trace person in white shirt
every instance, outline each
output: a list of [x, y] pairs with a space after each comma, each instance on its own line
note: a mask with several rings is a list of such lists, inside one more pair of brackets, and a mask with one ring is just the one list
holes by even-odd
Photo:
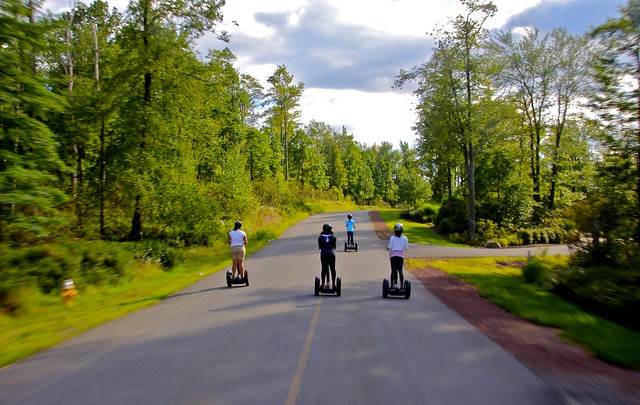
[[234, 225], [234, 230], [230, 231], [227, 237], [227, 242], [230, 246], [230, 254], [233, 262], [232, 265], [232, 277], [236, 279], [236, 272], [242, 279], [244, 276], [244, 264], [243, 264], [246, 252], [245, 247], [247, 243], [247, 236], [245, 232], [241, 230], [242, 224], [239, 220]]
[[400, 282], [399, 287], [402, 287], [404, 283], [403, 269], [404, 255], [404, 251], [408, 250], [408, 238], [402, 234], [403, 230], [403, 225], [399, 223], [394, 225], [394, 235], [390, 238], [388, 246], [391, 268], [391, 286], [397, 289], [398, 273], [399, 273]]

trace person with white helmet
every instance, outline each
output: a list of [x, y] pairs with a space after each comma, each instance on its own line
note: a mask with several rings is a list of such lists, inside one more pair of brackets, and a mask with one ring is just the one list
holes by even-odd
[[403, 225], [399, 223], [394, 225], [394, 235], [390, 238], [388, 246], [391, 268], [391, 285], [393, 288], [397, 288], [398, 274], [399, 272], [400, 286], [403, 286], [404, 282], [403, 268], [404, 258], [404, 251], [408, 250], [408, 238], [402, 234], [403, 230]]
[[320, 255], [321, 263], [321, 289], [325, 289], [325, 280], [328, 289], [329, 277], [329, 270], [331, 273], [331, 279], [334, 290], [336, 287], [336, 260], [335, 251], [337, 243], [337, 239], [333, 233], [331, 224], [323, 224], [322, 232], [318, 238], [318, 246], [321, 251]]
[[244, 259], [246, 254], [247, 236], [245, 232], [241, 230], [242, 224], [240, 220], [234, 223], [234, 229], [228, 233], [227, 242], [230, 246], [230, 254], [233, 262], [232, 265], [232, 274], [233, 278], [236, 278], [236, 272], [242, 279], [244, 276]]

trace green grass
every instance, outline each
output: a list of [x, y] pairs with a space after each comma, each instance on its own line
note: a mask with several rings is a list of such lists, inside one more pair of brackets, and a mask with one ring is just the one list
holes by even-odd
[[417, 243], [434, 245], [458, 247], [467, 247], [462, 245], [451, 242], [444, 238], [433, 229], [431, 224], [427, 224], [401, 219], [400, 216], [401, 210], [393, 209], [383, 209], [378, 211], [378, 212], [392, 230], [395, 223], [402, 223], [404, 228], [403, 234], [406, 235], [411, 243]]
[[519, 259], [524, 263], [525, 258], [478, 258], [474, 259], [408, 259], [407, 268], [434, 267], [476, 286], [483, 297], [519, 317], [540, 325], [550, 326], [561, 330], [561, 336], [568, 341], [573, 342], [586, 348], [596, 356], [610, 363], [635, 370], [640, 370], [640, 333], [594, 315], [542, 288], [524, 282], [520, 267], [505, 266], [500, 263], [511, 263]]
[[[216, 246], [183, 249], [182, 254], [185, 260], [170, 270], [164, 272], [157, 264], [136, 262], [126, 273], [131, 275], [130, 279], [120, 281], [119, 285], [85, 286], [78, 286], [79, 292], [73, 303], [66, 308], [60, 295], [44, 295], [34, 288], [16, 288], [19, 302], [23, 303], [17, 313], [10, 315], [0, 313], [0, 367], [6, 366], [40, 351], [53, 346], [68, 338], [79, 334], [99, 325], [145, 307], [155, 304], [182, 289], [213, 273], [225, 268], [231, 264], [227, 245], [221, 240]], [[280, 221], [274, 227], [249, 234], [248, 256], [266, 245], [293, 224], [309, 215], [307, 212], [299, 212]], [[315, 204], [312, 212], [320, 212], [324, 206]]]

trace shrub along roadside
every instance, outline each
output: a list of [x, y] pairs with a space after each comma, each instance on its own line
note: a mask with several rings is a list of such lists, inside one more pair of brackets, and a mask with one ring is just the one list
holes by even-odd
[[408, 219], [401, 219], [402, 212], [401, 210], [393, 209], [382, 209], [377, 211], [382, 219], [386, 222], [390, 229], [393, 229], [393, 225], [396, 223], [402, 223], [404, 228], [404, 233], [409, 239], [410, 243], [418, 243], [439, 245], [457, 247], [465, 247], [447, 240], [440, 235], [428, 224]]
[[640, 320], [638, 316], [640, 309], [640, 268], [633, 266], [616, 266], [588, 263], [584, 267], [581, 262], [587, 254], [583, 251], [573, 255], [570, 260], [559, 261], [549, 257], [532, 257], [523, 268], [523, 275], [526, 281], [537, 285], [567, 300], [576, 304], [593, 313], [640, 332]]
[[[166, 246], [155, 242], [143, 242], [132, 249], [125, 244], [114, 242], [70, 242], [36, 249], [37, 254], [29, 253], [34, 259], [33, 265], [28, 265], [29, 269], [13, 267], [11, 271], [4, 267], [0, 267], [0, 285], [4, 291], [6, 307], [0, 313], [0, 367], [5, 366], [101, 324], [147, 306], [152, 305], [204, 277], [227, 267], [230, 263], [227, 245], [223, 239], [208, 247], [187, 247], [179, 249], [171, 249], [174, 267], [164, 266], [162, 256], [167, 254]], [[293, 224], [313, 213], [320, 212], [326, 207], [348, 209], [344, 206], [315, 204], [306, 210], [278, 217], [261, 228], [246, 227], [250, 243], [247, 250], [250, 255], [266, 245]], [[89, 262], [107, 264], [118, 271], [111, 271], [99, 282], [92, 283], [93, 272], [82, 274], [82, 255], [70, 255], [71, 250], [94, 252]], [[60, 294], [60, 281], [68, 274], [74, 275], [79, 293], [72, 305], [65, 307]], [[43, 263], [49, 261], [61, 261], [64, 265], [49, 263], [54, 270], [50, 287], [42, 288], [35, 276], [21, 278], [21, 282], [14, 282], [19, 277], [15, 273], [43, 271], [50, 276]], [[61, 268], [72, 272], [61, 274]]]
[[640, 339], [640, 333], [588, 312], [577, 305], [564, 300], [541, 286], [525, 282], [520, 265], [525, 263], [526, 258], [521, 258], [521, 264], [513, 262], [519, 258], [502, 258], [450, 259], [443, 260], [407, 259], [407, 268], [434, 267], [476, 286], [483, 297], [519, 317], [541, 325], [550, 326], [561, 330], [561, 337], [584, 346], [596, 356], [610, 363], [632, 369], [640, 370], [640, 348], [637, 343]]

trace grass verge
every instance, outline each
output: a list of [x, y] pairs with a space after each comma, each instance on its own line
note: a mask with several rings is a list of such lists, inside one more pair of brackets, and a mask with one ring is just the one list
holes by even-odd
[[604, 361], [630, 369], [640, 370], [640, 333], [594, 315], [542, 288], [525, 282], [523, 278], [520, 265], [524, 263], [525, 258], [493, 258], [455, 259], [441, 259], [433, 260], [421, 258], [407, 259], [407, 269], [415, 268], [434, 267], [454, 276], [477, 287], [481, 296], [519, 317], [540, 325], [550, 326], [560, 330], [562, 338], [582, 346]]
[[433, 229], [432, 225], [412, 221], [400, 218], [401, 210], [395, 209], [382, 209], [377, 211], [392, 230], [395, 223], [402, 223], [404, 228], [403, 234], [406, 235], [411, 243], [416, 243], [456, 247], [467, 247], [451, 242], [444, 238]]

